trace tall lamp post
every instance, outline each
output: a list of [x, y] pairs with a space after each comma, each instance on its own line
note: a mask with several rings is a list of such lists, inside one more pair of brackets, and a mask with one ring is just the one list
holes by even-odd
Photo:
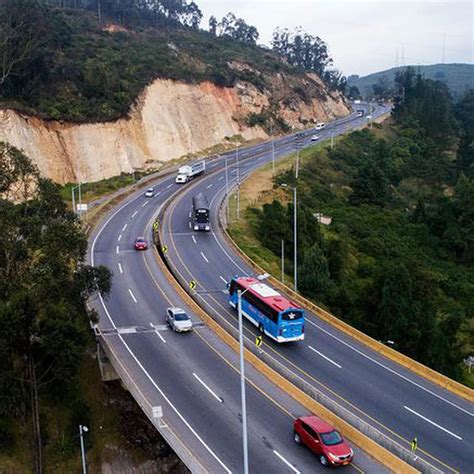
[[[237, 303], [239, 327], [240, 364], [240, 375], [241, 389], [242, 417], [243, 447], [244, 469], [244, 474], [249, 474], [248, 459], [248, 447], [247, 424], [246, 402], [245, 383], [244, 355], [243, 334], [243, 319], [241, 303], [241, 297], [254, 285], [251, 285], [242, 292], [241, 290], [237, 290]], [[267, 273], [255, 277], [260, 281], [267, 279], [270, 275]]]
[[86, 462], [85, 451], [85, 447], [84, 443], [83, 434], [88, 432], [89, 431], [87, 427], [83, 425], [79, 425], [79, 434], [80, 438], [81, 450], [82, 466], [83, 474], [87, 474]]
[[294, 291], [297, 292], [297, 261], [298, 263], [297, 254], [297, 188], [290, 186], [285, 183], [282, 183], [281, 186], [287, 188], [293, 189], [293, 196], [294, 218], [294, 274]]

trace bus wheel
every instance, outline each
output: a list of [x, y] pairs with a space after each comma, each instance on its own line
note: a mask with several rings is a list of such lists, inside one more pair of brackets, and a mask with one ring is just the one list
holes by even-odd
[[258, 329], [260, 333], [264, 334], [264, 328], [262, 324], [259, 324]]

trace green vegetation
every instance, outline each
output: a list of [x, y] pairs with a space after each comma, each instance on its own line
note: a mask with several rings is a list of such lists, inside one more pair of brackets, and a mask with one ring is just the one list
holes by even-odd
[[97, 317], [94, 311], [87, 308], [86, 301], [99, 290], [106, 295], [110, 288], [110, 272], [104, 267], [92, 267], [85, 264], [87, 240], [76, 217], [66, 206], [60, 195], [58, 186], [41, 176], [28, 158], [20, 151], [4, 143], [0, 143], [0, 247], [0, 355], [2, 362], [0, 369], [0, 426], [3, 432], [2, 441], [6, 440], [5, 449], [10, 449], [16, 438], [14, 428], [19, 426], [23, 443], [32, 455], [34, 470], [40, 473], [43, 460], [43, 452], [48, 439], [47, 413], [42, 408], [61, 400], [73, 400], [77, 377], [83, 354], [90, 342], [90, 321]]
[[[470, 64], [434, 64], [436, 65], [416, 66], [412, 66], [420, 74], [425, 78], [439, 81], [447, 85], [450, 91], [455, 97], [459, 98], [470, 89], [474, 88], [474, 65]], [[392, 95], [394, 90], [396, 75], [405, 69], [405, 67], [396, 67], [386, 70], [360, 77], [356, 75], [352, 75], [347, 78], [347, 84], [349, 89], [354, 85], [363, 97], [371, 97], [377, 95], [388, 97]], [[350, 95], [351, 97], [355, 98], [359, 95], [354, 89]]]
[[[303, 160], [297, 184], [292, 169], [281, 172], [276, 176], [273, 197], [266, 195], [261, 209], [250, 205], [245, 212], [251, 234], [245, 241], [251, 254], [271, 254], [269, 261], [274, 274], [279, 275], [277, 266], [281, 253], [281, 241], [285, 240], [285, 266], [288, 276], [292, 274], [293, 233], [292, 228], [293, 208], [290, 194], [281, 202], [281, 184], [298, 185], [298, 206], [299, 290], [343, 319], [381, 341], [394, 341], [398, 350], [450, 376], [469, 383], [463, 372], [462, 358], [473, 351], [474, 291], [474, 152], [473, 140], [474, 90], [468, 94], [454, 107], [446, 87], [439, 83], [416, 76], [411, 69], [397, 77], [397, 86], [404, 89], [404, 96], [396, 100], [392, 125], [352, 133], [333, 148], [308, 150], [309, 157]], [[333, 217], [331, 226], [319, 225], [315, 216], [316, 212]], [[232, 224], [232, 234], [244, 232], [242, 225]]]

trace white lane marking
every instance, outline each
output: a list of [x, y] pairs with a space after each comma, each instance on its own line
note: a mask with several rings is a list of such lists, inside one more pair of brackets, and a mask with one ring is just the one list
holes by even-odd
[[118, 266], [119, 270], [122, 275], [123, 273], [123, 269], [121, 264], [119, 261]]
[[[147, 371], [125, 341], [122, 335], [118, 333], [118, 337], [137, 364], [146, 376], [163, 398], [191, 432], [212, 456], [225, 470], [228, 474], [232, 474], [232, 471], [226, 467], [226, 466], [208, 445], [204, 441], [184, 417], [171, 402], [170, 400]], [[115, 329], [117, 328], [103, 300], [101, 293], [99, 293], [99, 299], [109, 320]], [[93, 255], [95, 244], [99, 235], [115, 214], [104, 224], [104, 225], [97, 235], [92, 244], [91, 259], [92, 266], [94, 266], [94, 259]]]
[[188, 215], [189, 218], [193, 217], [192, 216], [192, 211], [190, 211]]
[[448, 400], [429, 389], [424, 387], [416, 382], [401, 374], [380, 362], [374, 359], [338, 337], [332, 334], [328, 331], [308, 318], [305, 320], [333, 338], [337, 340], [342, 344], [348, 347], [362, 356], [397, 376], [410, 383], [416, 386], [424, 391], [441, 400], [463, 412], [471, 416], [474, 416], [474, 413], [470, 412], [462, 407]]
[[123, 233], [126, 229], [128, 225], [129, 224], [125, 224], [122, 229], [122, 231]]
[[443, 427], [439, 425], [431, 420], [418, 413], [412, 409], [406, 406], [404, 406], [405, 409], [424, 420], [443, 431], [447, 433], [455, 438], [459, 440], [462, 440], [462, 438]]
[[206, 262], [207, 263], [208, 263], [208, 259], [207, 258], [202, 251], [200, 253], [202, 257]]
[[293, 465], [291, 465], [289, 461], [288, 461], [280, 454], [275, 450], [273, 450], [273, 453], [282, 461], [294, 472], [297, 474], [300, 474], [300, 471], [296, 469]]
[[122, 234], [120, 234], [118, 238], [118, 241], [120, 241], [122, 237]]
[[217, 179], [220, 181], [224, 179], [224, 176], [222, 176]]
[[[232, 471], [228, 468], [208, 445], [204, 441], [201, 437], [171, 402], [170, 400], [149, 374], [125, 341], [122, 335], [118, 334], [118, 337], [137, 364], [146, 376], [164, 399], [185, 425], [211, 455], [224, 469], [228, 474], [232, 474]], [[102, 226], [94, 239], [91, 248], [91, 265], [95, 266], [94, 261], [95, 263], [94, 254], [95, 246], [99, 237], [105, 228], [120, 211], [139, 198], [141, 194], [135, 198], [126, 203], [112, 214]], [[101, 293], [98, 294], [101, 305], [115, 330], [117, 328], [105, 304]]]
[[210, 184], [206, 187], [206, 189], [210, 189], [213, 185], [212, 183]]
[[136, 298], [131, 290], [132, 289], [128, 289], [128, 291], [133, 301], [136, 303], [138, 302]]
[[332, 364], [339, 368], [343, 368], [341, 366], [323, 354], [315, 349], [311, 346], [308, 346], [309, 349], [313, 351], [326, 360]]
[[118, 255], [119, 251], [119, 245], [117, 245], [116, 248], [116, 252]]
[[145, 207], [148, 203], [150, 201], [145, 201], [142, 205], [142, 207]]
[[163, 336], [162, 336], [158, 330], [155, 331], [158, 336], [162, 341], [164, 343], [166, 343], [166, 341]]
[[227, 284], [228, 282], [225, 278], [220, 275], [220, 279], [225, 283]]
[[155, 196], [159, 196], [161, 193], [161, 191], [160, 191], [156, 193]]
[[165, 188], [168, 189], [170, 188], [174, 185], [172, 183], [170, 184]]
[[220, 403], [223, 403], [223, 399], [215, 394], [215, 392], [211, 390], [209, 386], [195, 373], [193, 371], [193, 376], [211, 393], [213, 397], [217, 399]]
[[194, 235], [191, 236], [194, 243], [196, 244], [196, 240]]
[[191, 222], [188, 222], [188, 226], [190, 230], [192, 226], [191, 227]]
[[133, 218], [137, 215], [138, 211], [135, 211], [132, 215], [131, 217]]

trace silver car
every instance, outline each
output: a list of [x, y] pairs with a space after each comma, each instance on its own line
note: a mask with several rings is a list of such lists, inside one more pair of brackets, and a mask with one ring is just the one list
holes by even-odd
[[193, 324], [190, 318], [182, 308], [176, 307], [171, 307], [166, 310], [166, 320], [172, 329], [177, 332], [184, 332], [192, 330]]
[[154, 197], [154, 190], [153, 188], [149, 188], [145, 193], [145, 197], [149, 198]]

